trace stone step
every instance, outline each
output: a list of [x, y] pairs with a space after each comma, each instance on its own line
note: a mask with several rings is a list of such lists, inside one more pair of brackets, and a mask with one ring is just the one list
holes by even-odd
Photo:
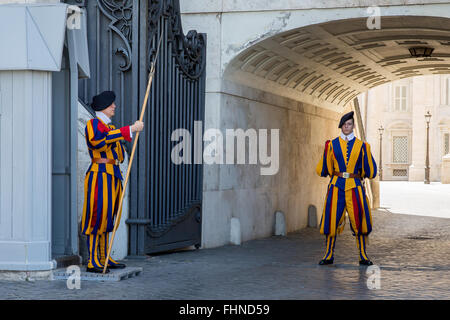
[[[96, 273], [86, 272], [86, 267], [80, 267], [81, 271], [80, 276], [80, 281], [119, 281], [127, 279], [141, 274], [144, 269], [141, 267], [127, 267], [123, 269], [110, 269], [110, 272], [105, 274], [101, 273]], [[53, 271], [53, 280], [66, 280], [70, 277], [74, 277], [74, 272], [70, 273], [65, 269], [57, 269]]]

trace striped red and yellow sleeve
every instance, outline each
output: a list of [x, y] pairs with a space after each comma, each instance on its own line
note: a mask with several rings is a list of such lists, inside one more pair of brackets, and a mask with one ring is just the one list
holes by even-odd
[[321, 159], [318, 163], [316, 167], [316, 172], [319, 176], [323, 177], [327, 177], [329, 175], [331, 176], [333, 172], [332, 145], [330, 140], [326, 140], [325, 146], [323, 154]]
[[372, 179], [376, 177], [377, 173], [377, 166], [372, 154], [371, 153], [371, 149], [369, 144], [365, 142], [364, 141], [362, 153], [363, 152], [362, 158], [363, 158], [361, 177], [366, 178]]
[[98, 151], [102, 151], [106, 150], [108, 144], [114, 143], [121, 140], [131, 141], [130, 132], [130, 127], [126, 126], [118, 129], [110, 129], [107, 127], [97, 119], [92, 119], [87, 122], [85, 130], [86, 140], [89, 148], [94, 149]]

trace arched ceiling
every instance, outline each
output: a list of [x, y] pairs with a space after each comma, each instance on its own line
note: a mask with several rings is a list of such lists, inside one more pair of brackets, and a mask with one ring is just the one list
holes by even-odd
[[[291, 96], [309, 96], [308, 102], [324, 104], [328, 107], [344, 106], [359, 94], [384, 83], [407, 77], [432, 74], [450, 74], [450, 19], [437, 17], [395, 16], [396, 17], [381, 17], [381, 29], [368, 30], [365, 19], [339, 20], [322, 24], [313, 25], [282, 33], [261, 41], [248, 48], [231, 61], [225, 75], [228, 79], [267, 91], [273, 91], [278, 94]], [[409, 48], [420, 46], [435, 48], [431, 58], [415, 58], [410, 55]]]

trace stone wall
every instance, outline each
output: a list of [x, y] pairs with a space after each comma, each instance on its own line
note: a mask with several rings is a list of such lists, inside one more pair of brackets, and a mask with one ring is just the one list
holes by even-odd
[[285, 213], [287, 232], [295, 231], [307, 226], [309, 205], [314, 205], [317, 209], [319, 223], [328, 179], [318, 177], [315, 173], [315, 167], [322, 154], [325, 141], [336, 136], [339, 132], [338, 125], [339, 114], [321, 108], [225, 81], [223, 85], [223, 93], [217, 94], [215, 102], [219, 103], [216, 118], [206, 120], [206, 129], [219, 128], [225, 137], [225, 130], [241, 128], [245, 131], [250, 128], [257, 129], [279, 129], [280, 144], [279, 169], [278, 174], [265, 176], [260, 174], [261, 165], [228, 165], [205, 165], [203, 204], [203, 247], [213, 247], [229, 243], [231, 217], [240, 219], [242, 241], [274, 235], [275, 212], [279, 210]]
[[279, 0], [275, 1], [269, 0], [198, 0], [194, 1], [190, 0], [180, 0], [181, 8], [182, 12], [189, 13], [228, 12], [268, 11], [279, 10], [296, 10], [319, 9], [348, 8], [353, 8], [375, 6], [393, 6], [416, 5], [448, 3], [448, 0], [361, 0], [357, 1], [353, 0], [302, 0], [298, 1], [286, 0]]

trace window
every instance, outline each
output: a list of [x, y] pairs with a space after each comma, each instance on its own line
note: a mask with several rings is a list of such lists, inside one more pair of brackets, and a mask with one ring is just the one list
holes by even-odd
[[450, 134], [448, 133], [444, 133], [444, 149], [443, 147], [444, 155], [445, 155], [449, 153], [450, 153]]
[[408, 141], [407, 136], [394, 136], [393, 139], [393, 162], [396, 163], [407, 163], [408, 161]]
[[407, 87], [405, 86], [395, 86], [394, 97], [394, 111], [407, 111]]
[[396, 177], [406, 177], [407, 175], [407, 169], [393, 169], [393, 176]]

